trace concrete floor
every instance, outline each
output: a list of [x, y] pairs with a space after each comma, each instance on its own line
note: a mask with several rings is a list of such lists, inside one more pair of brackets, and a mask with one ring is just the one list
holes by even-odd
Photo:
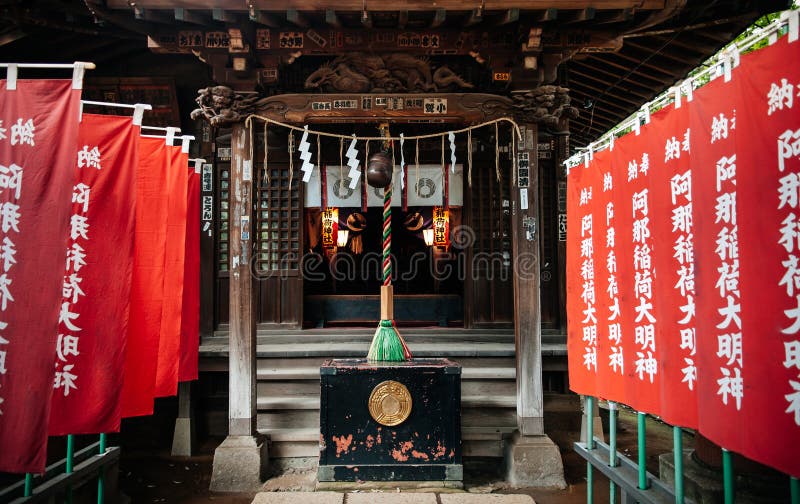
[[[157, 417], [148, 417], [123, 425], [122, 456], [120, 467], [120, 488], [135, 503], [175, 503], [196, 504], [213, 502], [223, 504], [249, 504], [255, 500], [256, 494], [215, 494], [208, 491], [213, 450], [220, 440], [207, 438], [198, 446], [200, 454], [190, 458], [170, 457], [171, 429], [167, 420], [161, 426]], [[564, 464], [567, 489], [555, 490], [524, 488], [518, 489], [507, 487], [495, 458], [484, 464], [468, 464], [465, 468], [465, 490], [457, 493], [438, 494], [440, 504], [456, 504], [449, 495], [462, 496], [462, 502], [491, 502], [495, 495], [529, 496], [539, 504], [581, 504], [586, 502], [586, 463], [572, 449], [572, 444], [580, 434], [574, 431], [575, 422], [551, 422], [549, 426], [546, 419], [546, 429], [551, 437], [560, 447]], [[290, 469], [274, 476], [266, 482], [257, 502], [272, 503], [284, 502], [279, 500], [262, 500], [268, 497], [276, 499], [280, 496], [290, 500], [286, 502], [302, 503], [300, 491], [313, 491], [315, 487], [315, 472], [297, 469]], [[670, 427], [648, 419], [648, 455], [647, 459], [648, 471], [658, 474], [658, 454], [672, 451], [672, 432]], [[621, 452], [630, 455], [636, 452], [635, 416], [622, 411], [618, 428], [618, 445]], [[598, 475], [595, 479], [595, 503], [608, 503], [608, 481]], [[349, 495], [365, 495], [343, 501], [348, 504], [370, 497], [366, 502], [382, 502], [375, 499], [384, 495], [397, 495], [396, 489], [379, 494], [366, 489]], [[569, 431], [554, 429], [559, 425], [570, 425]], [[691, 436], [684, 436], [688, 447], [692, 442]], [[530, 502], [526, 499], [507, 503]]]

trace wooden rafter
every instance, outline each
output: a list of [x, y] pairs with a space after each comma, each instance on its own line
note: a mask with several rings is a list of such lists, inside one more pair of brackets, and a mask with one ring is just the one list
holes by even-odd
[[336, 28], [341, 28], [342, 26], [341, 21], [336, 13], [334, 9], [327, 9], [325, 12], [325, 22], [330, 26]]
[[446, 18], [447, 13], [445, 9], [436, 9], [433, 19], [430, 26], [431, 28], [435, 28], [441, 26], [444, 22]]
[[212, 22], [212, 18], [205, 13], [183, 8], [174, 8], [174, 20], [204, 26], [210, 25]]
[[305, 28], [309, 27], [310, 23], [306, 16], [297, 10], [295, 9], [288, 9], [286, 12], [287, 21], [298, 27]]
[[[253, 3], [254, 8], [265, 10], [284, 10], [288, 9], [307, 10], [318, 10], [335, 9], [339, 11], [362, 11], [364, 0], [284, 0], [278, 9], [272, 0], [253, 0], [249, 2], [238, 0], [183, 0], [179, 2], [168, 0], [137, 0], [136, 4], [144, 8], [163, 9], [171, 9], [177, 6], [193, 9], [206, 9], [219, 8], [225, 10], [245, 12], [248, 3]], [[515, 8], [529, 10], [540, 10], [552, 8], [556, 2], [548, 0], [439, 0], [435, 3], [427, 0], [411, 0], [403, 3], [408, 10], [433, 11], [440, 9], [464, 11], [482, 7], [486, 10], [506, 10]], [[559, 9], [572, 10], [586, 9], [590, 7], [599, 10], [634, 8], [641, 10], [652, 10], [665, 8], [665, 0], [560, 0], [556, 3]], [[107, 6], [112, 9], [129, 8], [129, 0], [107, 0]], [[368, 0], [367, 8], [375, 8]], [[385, 10], [385, 5], [381, 8], [375, 10]]]

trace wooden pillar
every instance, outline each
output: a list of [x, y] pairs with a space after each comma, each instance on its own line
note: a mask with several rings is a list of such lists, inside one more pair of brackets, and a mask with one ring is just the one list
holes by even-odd
[[[566, 169], [562, 162], [569, 158], [569, 136], [565, 135], [557, 137], [555, 150], [557, 190], [558, 236], [557, 256], [558, 262], [559, 295], [560, 325], [563, 334], [566, 335], [566, 231], [566, 196], [567, 192]], [[567, 124], [563, 129], [567, 129], [569, 123], [565, 121]]]
[[231, 157], [229, 203], [229, 261], [230, 282], [229, 291], [230, 307], [229, 338], [229, 435], [215, 451], [210, 489], [219, 492], [251, 492], [259, 489], [265, 474], [268, 455], [266, 442], [259, 438], [256, 428], [256, 333], [254, 313], [254, 279], [249, 267], [252, 254], [253, 165], [250, 153], [250, 131], [241, 122], [233, 125], [231, 140]]
[[213, 336], [215, 325], [215, 283], [217, 271], [217, 265], [215, 259], [215, 240], [218, 234], [212, 212], [203, 212], [203, 208], [215, 208], [214, 195], [214, 141], [214, 130], [207, 121], [200, 121], [199, 128], [201, 132], [200, 157], [206, 160], [201, 169], [200, 179], [201, 201], [200, 257], [200, 309], [199, 330], [201, 339]]
[[[523, 139], [517, 142], [517, 168], [512, 175], [512, 216], [514, 275], [514, 306], [515, 328], [517, 409], [518, 428], [522, 436], [540, 436], [544, 434], [541, 342], [540, 270], [540, 231], [537, 152], [537, 125], [527, 124], [522, 127]], [[527, 154], [529, 168], [526, 177], [524, 169], [519, 173], [519, 160]]]
[[229, 339], [229, 436], [253, 436], [256, 432], [256, 333], [254, 313], [254, 279], [249, 268], [252, 252], [252, 233], [251, 229], [253, 201], [253, 165], [250, 152], [249, 130], [240, 122], [233, 126], [231, 140], [230, 196], [229, 209], [230, 278], [229, 297], [230, 304]]

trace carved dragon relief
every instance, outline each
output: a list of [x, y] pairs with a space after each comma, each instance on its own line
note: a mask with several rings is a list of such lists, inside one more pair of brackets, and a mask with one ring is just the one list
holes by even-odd
[[224, 126], [245, 120], [248, 115], [267, 109], [274, 109], [282, 107], [279, 103], [273, 102], [267, 104], [268, 97], [261, 97], [256, 94], [244, 94], [238, 93], [226, 86], [213, 86], [198, 90], [198, 95], [195, 101], [200, 107], [191, 112], [190, 116], [194, 120], [203, 117], [213, 126]]
[[545, 85], [523, 93], [516, 93], [512, 95], [516, 118], [521, 121], [539, 124], [551, 128], [557, 128], [563, 119], [573, 119], [579, 117], [579, 110], [570, 104], [569, 88], [552, 85]]
[[368, 55], [364, 53], [347, 53], [339, 56], [332, 61], [325, 64], [308, 76], [305, 82], [305, 88], [331, 92], [354, 93], [396, 93], [435, 92], [453, 88], [471, 88], [474, 87], [446, 66], [441, 66], [432, 72], [430, 61], [403, 53], [394, 53], [383, 55]]

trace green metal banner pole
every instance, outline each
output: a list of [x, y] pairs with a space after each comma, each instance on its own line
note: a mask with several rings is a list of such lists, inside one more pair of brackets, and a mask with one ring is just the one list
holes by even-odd
[[[65, 473], [70, 475], [73, 471], [74, 459], [74, 435], [67, 435], [67, 448], [65, 469]], [[71, 504], [73, 495], [72, 488], [67, 486], [66, 497], [66, 503]]]
[[800, 504], [800, 479], [792, 477], [790, 477], [791, 504]]
[[[104, 495], [105, 473], [105, 467], [101, 467], [99, 470], [98, 482], [97, 491], [97, 504], [104, 504]], [[99, 453], [102, 455], [106, 452], [106, 434], [102, 433], [101, 432], [99, 440]]]
[[637, 416], [637, 427], [638, 449], [638, 488], [643, 490], [648, 488], [646, 470], [646, 452], [645, 429], [646, 427], [645, 422], [646, 414], [638, 411]]
[[723, 448], [722, 451], [723, 475], [724, 503], [727, 504], [733, 504], [735, 497], [734, 474], [732, 456], [731, 452]]
[[676, 504], [682, 504], [684, 500], [683, 462], [682, 433], [681, 427], [677, 426], [673, 426], [674, 456], [674, 470], [675, 492], [675, 500]]
[[[609, 464], [612, 468], [618, 466], [617, 455], [617, 403], [610, 401], [608, 402], [609, 410], [609, 441], [610, 445], [609, 452]], [[609, 493], [609, 500], [610, 504], [615, 504], [617, 500], [617, 486], [614, 481], [610, 480]]]
[[28, 497], [32, 496], [33, 484], [33, 474], [31, 473], [26, 473], [25, 477], [24, 492], [24, 497]]
[[[585, 404], [586, 404], [585, 408], [587, 420], [587, 430], [586, 441], [587, 449], [590, 450], [594, 449], [593, 430], [593, 416], [594, 398], [587, 395]], [[587, 504], [593, 504], [593, 468], [591, 463], [587, 461]]]

